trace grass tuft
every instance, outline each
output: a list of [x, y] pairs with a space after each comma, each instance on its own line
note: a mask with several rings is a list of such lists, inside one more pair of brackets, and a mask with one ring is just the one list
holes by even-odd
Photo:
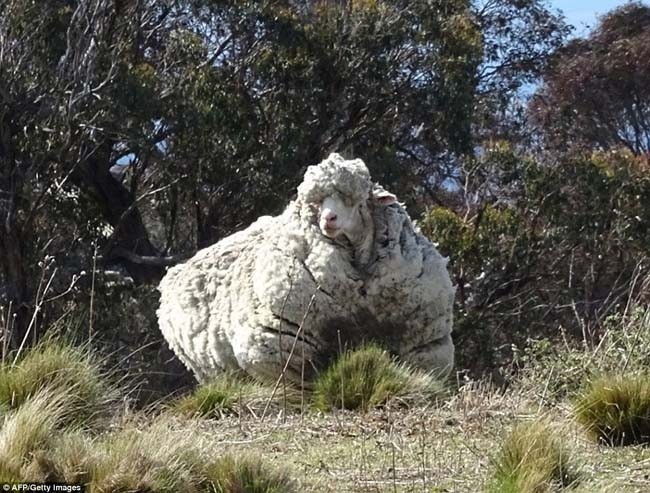
[[0, 431], [0, 482], [7, 482], [24, 481], [32, 478], [26, 476], [25, 471], [33, 457], [43, 450], [47, 450], [56, 436], [56, 429], [69, 411], [67, 395], [63, 392], [54, 393], [44, 390], [29, 398], [19, 408], [5, 413]]
[[359, 409], [366, 410], [383, 405], [393, 399], [399, 399], [405, 402], [413, 402], [431, 399], [444, 394], [444, 384], [433, 376], [410, 368], [393, 360], [386, 351], [375, 345], [368, 345], [356, 350], [346, 352], [317, 378], [314, 387], [313, 401], [316, 408], [324, 411], [333, 408], [353, 410]]
[[207, 466], [205, 471], [210, 492], [219, 493], [289, 493], [296, 490], [292, 480], [285, 473], [268, 468], [257, 458], [250, 456], [235, 457], [231, 455], [225, 455]]
[[187, 492], [196, 491], [195, 486], [200, 480], [200, 468], [203, 461], [200, 453], [202, 440], [197, 430], [189, 425], [179, 429], [172, 420], [160, 418], [150, 424], [142, 426], [135, 422], [91, 446], [89, 455], [91, 459], [83, 465], [87, 467], [90, 491], [126, 491]]
[[65, 407], [75, 410], [67, 415], [68, 422], [82, 425], [94, 422], [99, 418], [108, 416], [110, 405], [117, 398], [118, 390], [109, 380], [101, 368], [101, 363], [88, 348], [79, 348], [60, 340], [46, 339], [26, 352], [14, 367], [7, 362], [0, 367], [0, 409], [7, 410], [19, 408], [31, 397], [47, 388], [54, 393], [64, 392], [69, 401]]
[[595, 438], [608, 445], [624, 445], [644, 443], [650, 443], [650, 375], [646, 373], [635, 374], [603, 376], [592, 381], [588, 387], [577, 400], [575, 406], [575, 417]]
[[70, 434], [52, 448], [51, 455], [54, 459], [45, 465], [52, 470], [42, 471], [34, 477], [45, 478], [51, 481], [81, 483], [86, 484], [89, 491], [124, 492], [175, 492], [196, 493], [205, 492], [234, 493], [291, 492], [293, 483], [286, 475], [272, 470], [263, 465], [258, 458], [234, 458], [226, 454], [215, 460], [214, 443], [210, 436], [202, 432], [200, 421], [178, 421], [170, 416], [161, 415], [151, 423], [145, 424], [134, 421], [122, 430], [91, 440], [82, 433]]
[[487, 490], [492, 493], [541, 493], [553, 491], [575, 483], [576, 475], [568, 450], [563, 444], [561, 438], [555, 434], [549, 423], [542, 421], [518, 424], [506, 438], [499, 453], [493, 462], [493, 474]]
[[[228, 415], [236, 414], [244, 409], [254, 414], [262, 412], [273, 392], [273, 388], [265, 385], [238, 373], [226, 372], [214, 377], [208, 382], [200, 385], [191, 393], [181, 397], [172, 402], [170, 407], [172, 411], [187, 417], [216, 418], [221, 418]], [[300, 404], [300, 397], [296, 390], [291, 388], [283, 395], [283, 391], [277, 391], [271, 402], [276, 407], [281, 404], [284, 395], [286, 397], [287, 406], [293, 409]]]

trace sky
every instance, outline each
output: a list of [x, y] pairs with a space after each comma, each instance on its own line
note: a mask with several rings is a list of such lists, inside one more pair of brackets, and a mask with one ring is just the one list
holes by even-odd
[[566, 17], [569, 24], [571, 24], [576, 27], [572, 35], [579, 36], [585, 35], [596, 23], [598, 16], [608, 12], [614, 8], [625, 4], [628, 0], [549, 0], [552, 7], [562, 11]]

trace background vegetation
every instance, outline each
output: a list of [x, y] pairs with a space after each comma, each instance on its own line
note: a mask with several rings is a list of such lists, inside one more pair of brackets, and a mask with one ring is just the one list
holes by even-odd
[[509, 380], [533, 340], [547, 339], [582, 349], [600, 347], [612, 316], [630, 317], [629, 299], [646, 302], [650, 233], [650, 6], [633, 1], [607, 14], [585, 38], [572, 38], [564, 19], [542, 0], [331, 1], [89, 0], [5, 0], [0, 3], [0, 320], [3, 360], [11, 350], [36, 344], [53, 326], [110, 354], [110, 362], [135, 377], [144, 401], [172, 391], [192, 381], [162, 343], [154, 312], [157, 305], [156, 285], [168, 267], [248, 224], [261, 214], [278, 213], [291, 198], [305, 168], [334, 150], [366, 160], [376, 180], [397, 194], [426, 233], [451, 260], [450, 267], [458, 288], [455, 338], [460, 376]]

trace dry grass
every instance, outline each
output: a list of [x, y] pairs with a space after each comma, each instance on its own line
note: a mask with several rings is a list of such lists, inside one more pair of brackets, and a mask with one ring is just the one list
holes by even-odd
[[[551, 491], [569, 482], [564, 452], [568, 443], [580, 468], [580, 483], [570, 491], [631, 493], [646, 491], [650, 473], [650, 446], [604, 447], [592, 440], [575, 418], [571, 386], [563, 386], [563, 393], [550, 395], [555, 374], [563, 378], [562, 361], [579, 362], [583, 369], [600, 354], [614, 353], [607, 343], [582, 355], [572, 348], [571, 357], [563, 359], [558, 348], [553, 372], [535, 363], [542, 373], [524, 372], [525, 385], [516, 383], [506, 390], [493, 387], [486, 382], [464, 382], [457, 391], [436, 402], [426, 375], [409, 373], [380, 351], [369, 364], [351, 364], [358, 378], [380, 383], [358, 400], [364, 412], [340, 410], [347, 395], [355, 396], [356, 388], [347, 386], [354, 371], [337, 369], [330, 377], [326, 413], [306, 404], [303, 409], [277, 404], [277, 398], [270, 399], [271, 389], [250, 382], [233, 379], [198, 389], [192, 394], [145, 413], [131, 414], [125, 410], [113, 418], [111, 428], [98, 428], [95, 420], [84, 421], [83, 426], [68, 417], [78, 412], [75, 399], [68, 396], [84, 385], [55, 385], [35, 370], [23, 371], [14, 388], [32, 389], [19, 401], [20, 392], [5, 392], [4, 408], [0, 413], [0, 480], [62, 481], [87, 484], [89, 493], [126, 491], [139, 492], [170, 491], [193, 492], [426, 492]], [[625, 348], [626, 365], [633, 370], [640, 366], [645, 354], [645, 333], [627, 325], [631, 332], [608, 339]], [[495, 464], [504, 471], [523, 470], [522, 464], [528, 464], [520, 480], [495, 484]], [[519, 429], [518, 423], [550, 423], [562, 433], [551, 435], [546, 426]], [[414, 387], [402, 386], [404, 374], [421, 379]], [[66, 365], [60, 364], [54, 375], [69, 375]], [[388, 375], [401, 385], [386, 384], [380, 377]], [[338, 407], [335, 400], [342, 388], [345, 394]], [[504, 443], [504, 430], [516, 430]], [[18, 364], [26, 369], [27, 356]], [[82, 382], [94, 380], [75, 375]], [[267, 402], [271, 411], [263, 417]], [[34, 353], [33, 362], [43, 359]], [[49, 368], [40, 363], [33, 368]], [[47, 355], [45, 361], [58, 360]]]
[[0, 431], [0, 482], [9, 482], [27, 479], [24, 472], [35, 454], [48, 449], [55, 438], [62, 421], [70, 410], [68, 396], [63, 392], [53, 393], [47, 390], [43, 390], [37, 394], [27, 399], [20, 407], [5, 414]]
[[17, 409], [31, 397], [47, 388], [55, 394], [65, 392], [69, 411], [66, 418], [78, 424], [97, 424], [98, 419], [109, 418], [114, 410], [112, 406], [120, 394], [118, 387], [112, 383], [110, 378], [102, 369], [102, 362], [88, 347], [77, 347], [65, 341], [50, 338], [44, 340], [21, 356], [14, 365], [6, 362], [0, 366], [0, 410]]
[[[603, 448], [587, 438], [573, 418], [570, 407], [542, 407], [537, 396], [499, 390], [485, 384], [469, 382], [442, 404], [435, 406], [406, 407], [392, 404], [363, 413], [337, 410], [325, 413], [309, 411], [264, 420], [251, 414], [224, 415], [220, 421], [177, 417], [170, 413], [125, 416], [113, 431], [99, 435], [88, 434], [82, 430], [56, 431], [56, 418], [35, 430], [30, 445], [10, 449], [22, 449], [19, 475], [14, 477], [87, 483], [90, 491], [209, 491], [209, 484], [231, 485], [233, 491], [283, 491], [318, 492], [477, 492], [486, 490], [493, 473], [492, 464], [503, 441], [503, 432], [521, 421], [550, 420], [562, 431], [561, 439], [574, 445], [576, 461], [583, 463], [581, 492], [638, 492], [650, 470], [650, 449], [641, 447]], [[52, 411], [42, 407], [26, 412], [29, 401], [21, 409], [31, 418], [52, 416]], [[5, 422], [2, 433], [10, 437], [12, 427]], [[250, 475], [258, 475], [252, 486], [242, 489], [241, 484], [251, 484]], [[270, 482], [266, 490], [251, 489]], [[215, 478], [230, 478], [219, 484]]]
[[546, 419], [537, 421], [518, 423], [506, 437], [496, 458], [493, 465], [494, 470], [492, 479], [487, 490], [494, 493], [540, 493], [561, 489], [574, 484], [577, 476], [575, 467], [567, 443]]

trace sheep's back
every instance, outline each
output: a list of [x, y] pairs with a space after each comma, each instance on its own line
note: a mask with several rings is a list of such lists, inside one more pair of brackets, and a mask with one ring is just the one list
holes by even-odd
[[256, 256], [256, 250], [277, 218], [263, 216], [244, 230], [236, 233], [200, 251], [186, 262], [170, 269], [159, 285], [160, 297], [158, 316], [160, 329], [172, 349], [187, 366], [202, 380], [219, 370], [238, 367], [231, 342], [232, 327], [245, 322], [251, 307], [252, 286], [251, 273]]
[[399, 325], [403, 332], [398, 340], [399, 354], [406, 354], [445, 341], [451, 344], [450, 336], [453, 324], [453, 302], [455, 291], [447, 269], [448, 259], [442, 256], [428, 239], [416, 230], [405, 209], [399, 203], [390, 206], [378, 208], [375, 212], [377, 260], [367, 284], [369, 294], [374, 298], [373, 307], [377, 318], [388, 324]]

